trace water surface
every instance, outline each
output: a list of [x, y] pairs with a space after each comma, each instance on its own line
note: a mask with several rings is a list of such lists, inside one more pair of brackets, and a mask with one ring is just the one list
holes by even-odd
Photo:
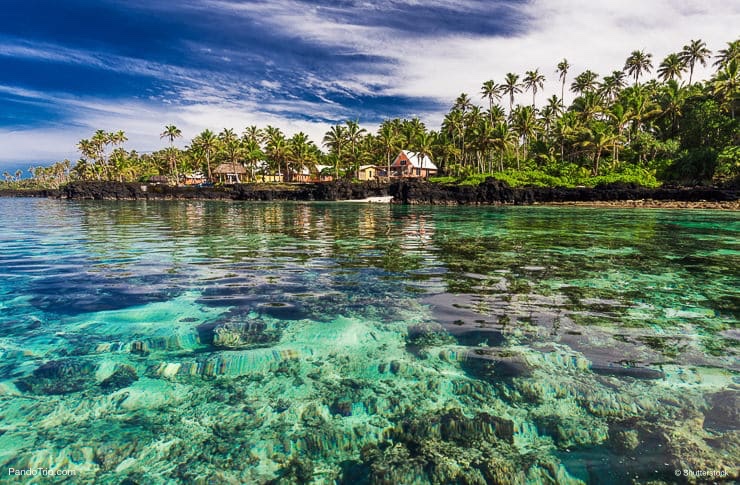
[[618, 483], [685, 480], [675, 470], [736, 471], [740, 455], [738, 353], [740, 222], [736, 212], [520, 207], [413, 207], [341, 203], [87, 202], [0, 198], [3, 229], [0, 236], [0, 462], [4, 468], [67, 468], [79, 471], [73, 483], [169, 482], [251, 483]]

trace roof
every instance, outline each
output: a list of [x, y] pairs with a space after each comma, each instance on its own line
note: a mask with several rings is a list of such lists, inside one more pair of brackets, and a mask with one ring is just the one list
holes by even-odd
[[374, 165], [361, 165], [359, 168], [360, 171], [361, 170], [373, 169], [377, 167]]
[[424, 169], [437, 170], [437, 167], [427, 155], [424, 155], [420, 161], [417, 152], [403, 150], [399, 154], [394, 161], [392, 165], [394, 166], [398, 166], [399, 158], [403, 155], [406, 157], [414, 168], [420, 168]]
[[240, 163], [230, 164], [232, 163], [222, 163], [216, 167], [213, 171], [213, 173], [218, 174], [246, 174], [247, 172], [246, 168]]

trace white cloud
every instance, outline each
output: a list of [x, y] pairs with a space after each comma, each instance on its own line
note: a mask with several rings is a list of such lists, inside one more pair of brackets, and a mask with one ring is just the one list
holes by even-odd
[[[24, 169], [33, 164], [54, 162], [67, 158], [73, 161], [80, 157], [75, 147], [79, 140], [90, 137], [95, 130], [115, 131], [123, 129], [129, 140], [124, 146], [142, 153], [163, 148], [166, 144], [159, 136], [166, 124], [174, 124], [181, 129], [183, 136], [174, 143], [183, 148], [194, 137], [204, 129], [219, 131], [224, 128], [232, 128], [239, 134], [249, 125], [265, 126], [269, 124], [281, 128], [287, 137], [301, 131], [306, 133], [318, 144], [329, 127], [327, 123], [290, 119], [280, 115], [261, 112], [257, 104], [248, 101], [192, 104], [167, 107], [138, 101], [122, 102], [94, 99], [81, 101], [59, 95], [56, 99], [62, 105], [73, 108], [74, 121], [64, 126], [14, 130], [0, 129], [0, 169]], [[28, 90], [21, 90], [0, 86], [0, 92], [22, 93], [30, 99], [48, 100], [56, 97]], [[318, 113], [320, 108], [303, 101], [295, 101], [307, 109]]]
[[[387, 62], [356, 73], [350, 73], [337, 85], [350, 87], [359, 93], [374, 92], [369, 86], [383, 85], [382, 94], [410, 97], [425, 97], [451, 103], [461, 91], [477, 98], [483, 80], [492, 79], [500, 82], [508, 71], [521, 74], [537, 67], [549, 79], [541, 99], [560, 91], [555, 66], [560, 59], [567, 58], [572, 66], [569, 78], [588, 68], [604, 75], [621, 69], [631, 50], [644, 49], [652, 54], [655, 69], [667, 54], [677, 51], [691, 39], [703, 39], [713, 51], [725, 47], [725, 43], [736, 38], [740, 17], [740, 4], [721, 0], [691, 1], [677, 0], [535, 0], [522, 7], [529, 21], [524, 34], [512, 37], [453, 35], [441, 37], [409, 29], [404, 35], [383, 26], [372, 27], [338, 23], [320, 14], [316, 9], [300, 9], [291, 1], [254, 5], [217, 1], [210, 4], [253, 14], [258, 13], [275, 28], [287, 35], [362, 54], [386, 58]], [[709, 75], [709, 69], [697, 65], [694, 75], [695, 80]], [[472, 15], [486, 15], [483, 11], [473, 12], [473, 5], [468, 2], [464, 8]], [[529, 94], [522, 94], [520, 102], [529, 102]], [[379, 75], [378, 71], [387, 71], [387, 75]]]

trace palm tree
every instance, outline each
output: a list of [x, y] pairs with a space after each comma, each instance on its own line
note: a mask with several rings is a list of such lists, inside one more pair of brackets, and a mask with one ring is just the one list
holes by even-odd
[[400, 136], [395, 126], [390, 121], [385, 121], [380, 125], [376, 139], [379, 142], [383, 149], [386, 157], [387, 167], [386, 175], [390, 181], [391, 159], [392, 154], [400, 149]]
[[675, 52], [667, 56], [661, 63], [658, 69], [658, 77], [664, 81], [672, 80], [678, 78], [680, 79], [683, 72], [686, 66], [685, 62]]
[[719, 50], [716, 57], [716, 60], [713, 65], [718, 68], [730, 63], [733, 59], [740, 63], [740, 39], [735, 41], [727, 43], [727, 48]]
[[243, 147], [244, 157], [250, 169], [250, 180], [255, 181], [255, 169], [257, 164], [260, 160], [264, 160], [265, 155], [261, 148], [257, 138], [247, 136], [243, 140]]
[[569, 62], [565, 58], [557, 64], [556, 72], [558, 73], [561, 84], [561, 102], [564, 103], [564, 93], [566, 81], [567, 74], [570, 67]]
[[590, 70], [586, 70], [575, 77], [575, 78], [570, 87], [571, 91], [577, 94], [582, 94], [595, 91], [598, 85], [598, 74]]
[[[358, 121], [350, 121], [346, 121], [346, 136], [351, 146], [352, 154], [352, 166], [359, 170], [359, 164], [357, 160], [356, 146], [362, 141], [362, 137], [368, 132], [364, 128], [360, 128]], [[355, 176], [359, 178], [359, 173]]]
[[[512, 125], [517, 134], [522, 138], [523, 152], [523, 157], [526, 162], [527, 159], [527, 145], [529, 140], [537, 133], [538, 125], [534, 108], [530, 106], [517, 106], [513, 113], [512, 120]], [[517, 155], [517, 170], [520, 170], [519, 162], [519, 158]]]
[[[633, 117], [633, 113], [629, 107], [626, 107], [622, 104], [616, 103], [610, 107], [606, 114], [612, 121], [617, 129], [618, 140], [621, 140], [623, 135], [624, 128], [629, 124]], [[613, 156], [616, 163], [619, 163], [619, 143], [614, 143], [614, 152]]]
[[278, 128], [268, 125], [265, 129], [265, 136], [267, 139], [265, 148], [268, 156], [277, 166], [281, 172], [284, 168], [283, 177], [283, 181], [290, 181], [290, 178], [287, 164], [290, 154], [290, 148], [283, 132]]
[[544, 75], [540, 74], [538, 68], [533, 71], [527, 71], [523, 80], [523, 85], [526, 91], [532, 89], [533, 97], [532, 107], [536, 106], [535, 105], [535, 99], [538, 88], [542, 89], [544, 85], [545, 79]]
[[579, 113], [582, 122], [586, 124], [595, 119], [597, 115], [603, 111], [602, 100], [600, 96], [595, 92], [589, 91], [575, 99], [569, 109], [574, 112]]
[[208, 179], [211, 180], [212, 178], [211, 163], [210, 165], [211, 156], [217, 148], [218, 144], [218, 140], [215, 134], [210, 129], [206, 129], [197, 136], [193, 143], [202, 150], [206, 160]]
[[422, 167], [424, 157], [431, 157], [432, 153], [432, 148], [436, 138], [433, 132], [427, 133], [426, 131], [419, 133], [413, 142], [419, 164], [419, 171]]
[[612, 74], [604, 77], [600, 89], [600, 94], [610, 101], [615, 99], [626, 84], [624, 80], [626, 74], [622, 71], [613, 71]]
[[504, 122], [500, 122], [494, 127], [492, 135], [493, 136], [492, 145], [498, 149], [500, 153], [499, 164], [499, 170], [502, 171], [504, 170], [503, 162], [505, 153], [510, 146], [515, 142], [515, 135], [510, 129], [508, 124]]
[[236, 183], [240, 183], [239, 175], [236, 168], [236, 165], [242, 153], [242, 147], [240, 138], [236, 134], [233, 129], [227, 129], [225, 128], [219, 133], [218, 138], [222, 145], [227, 159], [231, 166], [232, 172], [235, 176]]
[[[480, 173], [492, 172], [491, 159], [491, 148], [493, 147], [495, 142], [494, 127], [490, 122], [488, 118], [481, 118], [474, 128], [475, 142], [478, 161], [478, 168]], [[484, 159], [489, 163], [483, 164]]]
[[342, 149], [348, 141], [346, 130], [344, 126], [340, 125], [336, 125], [331, 127], [329, 131], [325, 135], [323, 139], [323, 145], [328, 147], [336, 153], [335, 166], [335, 179], [338, 179], [338, 170], [342, 157]]
[[252, 141], [259, 144], [262, 140], [264, 135], [262, 131], [255, 125], [251, 125], [246, 127], [243, 133], [243, 138], [244, 136], [245, 141]]
[[[482, 98], [486, 99], [487, 98], [489, 102], [489, 113], [492, 117], [492, 113], [494, 100], [498, 101], [501, 97], [500, 86], [496, 84], [493, 80], [488, 80], [483, 83], [481, 92]], [[493, 118], [491, 118], [491, 123], [493, 123]]]
[[110, 142], [114, 147], [118, 147], [127, 141], [128, 139], [126, 136], [124, 131], [120, 130], [109, 134], [109, 138]]
[[706, 66], [707, 62], [711, 55], [711, 51], [706, 47], [706, 43], [699, 39], [695, 40], [691, 40], [689, 44], [685, 45], [679, 55], [682, 62], [689, 67], [690, 76], [689, 81], [690, 86], [692, 83], [693, 73], [695, 65], [698, 61], [702, 66]]
[[160, 139], [164, 138], [168, 138], [170, 142], [170, 164], [171, 170], [175, 178], [176, 184], [179, 184], [179, 175], [177, 172], [177, 163], [176, 156], [174, 148], [174, 139], [177, 138], [182, 137], [182, 131], [174, 125], [166, 125], [164, 131], [160, 135]]
[[543, 108], [541, 112], [543, 123], [543, 128], [548, 135], [551, 127], [555, 120], [563, 111], [563, 106], [560, 99], [555, 95], [553, 95], [547, 99], [547, 104]]
[[670, 118], [670, 134], [674, 135], [678, 125], [678, 120], [682, 115], [682, 107], [684, 106], [687, 96], [686, 90], [680, 86], [676, 80], [671, 79], [664, 84], [661, 88], [660, 99], [662, 115]]
[[309, 172], [316, 169], [317, 153], [317, 149], [306, 133], [300, 132], [296, 134], [288, 141], [289, 145], [289, 157], [294, 165], [294, 171], [301, 172], [305, 167]]
[[96, 163], [99, 171], [103, 172], [106, 180], [110, 180], [110, 176], [106, 153], [107, 145], [110, 144], [110, 134], [100, 129], [95, 131], [90, 141], [91, 141], [95, 154]]
[[607, 125], [601, 122], [596, 122], [588, 131], [588, 136], [585, 140], [581, 142], [581, 146], [591, 149], [594, 153], [593, 157], [592, 176], [598, 176], [599, 170], [599, 163], [603, 150], [607, 149], [615, 144], [618, 139], [617, 135], [613, 133]]
[[627, 100], [629, 107], [633, 113], [633, 126], [635, 132], [639, 131], [643, 124], [647, 121], [657, 116], [661, 113], [660, 107], [655, 103], [652, 100], [646, 93], [638, 89], [636, 89], [628, 95]]
[[629, 56], [626, 61], [623, 69], [630, 75], [634, 76], [635, 80], [635, 84], [637, 84], [640, 75], [644, 73], [649, 73], [652, 69], [652, 60], [651, 62], [652, 54], [640, 50], [635, 50]]
[[712, 86], [713, 94], [720, 97], [721, 105], [729, 107], [732, 119], [734, 120], [735, 111], [735, 107], [740, 100], [740, 63], [737, 59], [733, 59], [725, 65], [723, 69], [718, 71], [712, 81]]
[[511, 73], [507, 73], [505, 77], [504, 83], [501, 89], [503, 94], [509, 94], [510, 107], [509, 112], [511, 114], [513, 109], [514, 95], [521, 92], [521, 87], [519, 83], [518, 84], [519, 77], [517, 74]]
[[442, 128], [446, 132], [452, 137], [453, 143], [457, 138], [462, 140], [459, 152], [460, 156], [458, 163], [460, 166], [464, 161], [465, 157], [464, 142], [464, 137], [465, 127], [463, 113], [459, 110], [453, 108], [445, 117], [443, 121]]
[[472, 107], [472, 103], [469, 97], [466, 93], [461, 93], [456, 99], [452, 109], [460, 110], [464, 114]]

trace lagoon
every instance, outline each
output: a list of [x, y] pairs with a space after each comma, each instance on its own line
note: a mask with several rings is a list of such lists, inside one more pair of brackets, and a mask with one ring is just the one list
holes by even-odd
[[740, 397], [739, 356], [740, 219], [737, 212], [541, 207], [441, 207], [337, 203], [125, 202], [0, 199], [3, 228], [0, 237], [0, 457], [1, 467], [76, 469], [70, 483], [283, 483], [608, 483], [677, 481], [675, 470], [710, 470], [735, 476], [740, 455]]

